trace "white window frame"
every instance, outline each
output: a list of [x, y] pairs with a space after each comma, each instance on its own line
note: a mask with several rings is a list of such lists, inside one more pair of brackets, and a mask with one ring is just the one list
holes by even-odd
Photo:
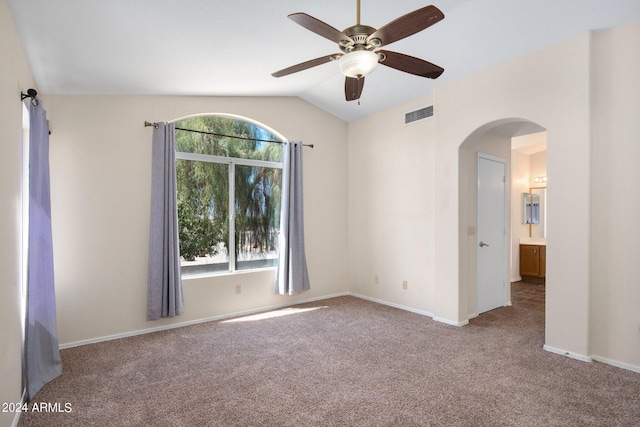
[[[198, 161], [207, 163], [226, 164], [230, 167], [228, 168], [229, 178], [229, 225], [229, 262], [228, 260], [229, 269], [225, 272], [214, 271], [198, 274], [189, 274], [184, 277], [206, 276], [233, 273], [240, 271], [245, 272], [259, 270], [263, 268], [246, 269], [240, 270], [236, 270], [235, 240], [235, 165], [263, 167], [278, 169], [283, 169], [283, 163], [259, 160], [237, 158], [233, 157], [219, 156], [176, 151], [176, 160]], [[267, 267], [264, 269], [272, 269], [276, 267]]]

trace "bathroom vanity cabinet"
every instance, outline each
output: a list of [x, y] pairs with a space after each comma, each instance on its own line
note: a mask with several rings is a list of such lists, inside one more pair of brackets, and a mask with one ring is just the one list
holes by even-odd
[[538, 278], [544, 278], [546, 275], [546, 246], [544, 245], [520, 244], [520, 275], [523, 276]]

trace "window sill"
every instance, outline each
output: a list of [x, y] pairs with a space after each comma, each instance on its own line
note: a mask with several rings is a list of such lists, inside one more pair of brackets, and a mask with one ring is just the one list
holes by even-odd
[[241, 275], [262, 273], [265, 272], [276, 271], [277, 267], [273, 266], [272, 267], [268, 267], [252, 269], [231, 271], [217, 271], [201, 273], [189, 274], [182, 274], [181, 277], [183, 281], [195, 280], [196, 279], [210, 278]]

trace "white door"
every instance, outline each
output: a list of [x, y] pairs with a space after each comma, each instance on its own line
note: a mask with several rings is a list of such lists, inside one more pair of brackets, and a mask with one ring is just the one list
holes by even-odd
[[478, 300], [477, 313], [479, 314], [505, 305], [506, 287], [506, 160], [481, 153], [478, 153], [478, 188], [477, 221], [477, 290]]

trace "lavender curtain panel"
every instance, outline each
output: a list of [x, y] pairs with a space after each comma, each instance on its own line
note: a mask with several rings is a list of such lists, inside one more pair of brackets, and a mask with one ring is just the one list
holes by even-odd
[[180, 266], [180, 255], [178, 237], [177, 199], [176, 188], [175, 143], [175, 123], [158, 123], [154, 128], [152, 143], [152, 179], [151, 212], [148, 301], [147, 316], [148, 320], [157, 320], [162, 317], [173, 317], [179, 315], [183, 312], [183, 296]]
[[279, 246], [279, 254], [276, 284], [276, 293], [282, 295], [294, 295], [310, 289], [305, 253], [304, 237], [302, 171], [302, 143], [296, 142], [286, 142], [284, 148], [284, 157]]
[[26, 322], [24, 352], [25, 359], [24, 372], [26, 384], [27, 400], [31, 400], [42, 387], [60, 375], [62, 371], [57, 332], [51, 216], [49, 160], [49, 124], [39, 98], [33, 98], [30, 103], [29, 192], [29, 212]]

